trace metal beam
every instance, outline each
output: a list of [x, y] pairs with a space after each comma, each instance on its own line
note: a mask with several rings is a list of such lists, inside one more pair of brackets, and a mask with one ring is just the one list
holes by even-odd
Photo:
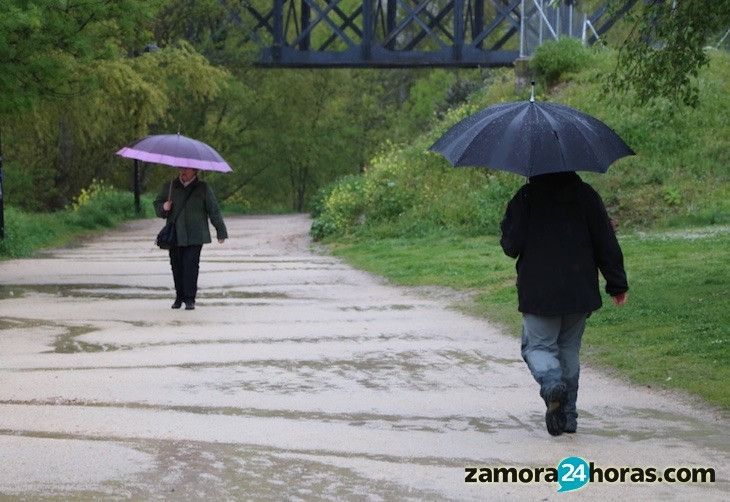
[[[301, 0], [301, 30], [303, 31], [309, 27], [310, 21], [310, 9], [308, 4], [305, 0]], [[309, 50], [310, 46], [310, 38], [308, 35], [302, 39], [299, 44], [299, 48], [304, 51]]]
[[[506, 44], [514, 42], [522, 30], [536, 34], [535, 28], [522, 21], [536, 14], [535, 1], [522, 0], [360, 0], [356, 2], [337, 0], [269, 0], [271, 9], [258, 7], [266, 4], [265, 0], [241, 0], [240, 3], [225, 1], [230, 24], [248, 32], [248, 38], [261, 48], [258, 66], [298, 68], [353, 67], [394, 68], [436, 66], [444, 67], [511, 66], [520, 52], [503, 50]], [[598, 9], [590, 19], [596, 23], [601, 19], [600, 34], [609, 28], [639, 0], [626, 0], [620, 10], [606, 21], [606, 10]], [[484, 3], [490, 1], [494, 6], [494, 14], [487, 15]], [[317, 47], [312, 46], [313, 36], [317, 41]], [[523, 5], [527, 12], [520, 11]]]
[[369, 59], [364, 59], [360, 48], [349, 49], [341, 52], [320, 52], [310, 51], [306, 53], [302, 53], [292, 48], [284, 48], [278, 61], [273, 60], [270, 48], [265, 48], [258, 65], [263, 67], [296, 68], [398, 68], [421, 67], [460, 67], [464, 68], [487, 67], [499, 67], [510, 66], [519, 55], [519, 51], [482, 51], [469, 46], [464, 46], [460, 61], [453, 59], [452, 48], [448, 47], [437, 51], [390, 51], [378, 45], [372, 45]]

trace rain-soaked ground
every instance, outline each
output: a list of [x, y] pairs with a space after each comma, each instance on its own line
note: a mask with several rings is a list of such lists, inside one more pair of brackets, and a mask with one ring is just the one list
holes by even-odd
[[[151, 245], [160, 222], [141, 221], [76, 247], [52, 251], [33, 259], [0, 262], [0, 497], [79, 499], [97, 498], [255, 500], [553, 500], [569, 497], [639, 500], [729, 500], [730, 431], [728, 417], [671, 394], [661, 394], [622, 383], [587, 369], [583, 370], [579, 433], [553, 438], [546, 433], [538, 391], [519, 355], [519, 340], [503, 335], [487, 322], [450, 310], [443, 297], [435, 299], [396, 288], [309, 248], [307, 218], [299, 216], [229, 218], [230, 241], [204, 247], [197, 310], [171, 310], [171, 278], [166, 254]], [[557, 483], [465, 483], [465, 467], [555, 467], [561, 459], [575, 454], [602, 467], [715, 467], [716, 483], [592, 483], [573, 495], [557, 494]]]

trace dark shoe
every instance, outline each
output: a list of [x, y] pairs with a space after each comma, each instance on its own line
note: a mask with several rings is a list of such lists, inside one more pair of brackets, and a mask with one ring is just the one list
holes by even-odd
[[186, 301], [185, 304], [185, 310], [194, 310], [195, 308], [195, 302], [193, 301]]
[[546, 426], [549, 433], [554, 436], [560, 435], [564, 431], [566, 424], [566, 418], [562, 408], [565, 398], [566, 386], [562, 383], [549, 388], [545, 390], [544, 397], [547, 408], [545, 418]]
[[567, 417], [566, 415], [565, 420], [565, 425], [563, 428], [563, 432], [568, 433], [575, 433], [577, 429], [577, 419], [572, 417]]
[[171, 308], [173, 309], [177, 309], [181, 308], [182, 304], [182, 300], [176, 299], [172, 305]]

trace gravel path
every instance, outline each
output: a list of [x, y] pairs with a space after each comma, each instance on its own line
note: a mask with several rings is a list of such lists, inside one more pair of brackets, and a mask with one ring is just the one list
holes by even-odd
[[309, 220], [303, 216], [253, 216], [228, 219], [231, 240], [203, 248], [198, 308], [192, 312], [170, 310], [173, 294], [167, 254], [152, 247], [159, 221], [139, 221], [73, 248], [53, 250], [36, 258], [0, 262], [0, 496], [71, 499], [108, 498], [164, 499], [351, 500], [560, 500], [557, 483], [464, 483], [466, 466], [555, 467], [561, 459], [575, 454], [602, 467], [715, 467], [716, 483], [592, 483], [570, 496], [600, 500], [729, 500], [730, 431], [727, 417], [692, 404], [687, 399], [630, 386], [587, 369], [582, 374], [579, 433], [552, 438], [545, 430], [537, 389], [519, 355], [519, 340], [505, 336], [487, 322], [452, 311], [443, 298], [418, 296], [354, 269], [329, 256], [312, 253], [307, 235]]

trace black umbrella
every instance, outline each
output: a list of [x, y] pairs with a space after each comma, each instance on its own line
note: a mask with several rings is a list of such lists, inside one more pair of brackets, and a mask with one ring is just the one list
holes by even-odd
[[509, 171], [525, 176], [532, 176], [549, 173], [571, 171], [585, 171], [606, 172], [610, 164], [621, 157], [636, 154], [612, 129], [601, 121], [575, 109], [555, 103], [536, 102], [533, 97], [528, 101], [524, 101], [493, 105], [458, 122], [431, 146], [430, 150], [442, 154], [453, 166], [477, 166]]

